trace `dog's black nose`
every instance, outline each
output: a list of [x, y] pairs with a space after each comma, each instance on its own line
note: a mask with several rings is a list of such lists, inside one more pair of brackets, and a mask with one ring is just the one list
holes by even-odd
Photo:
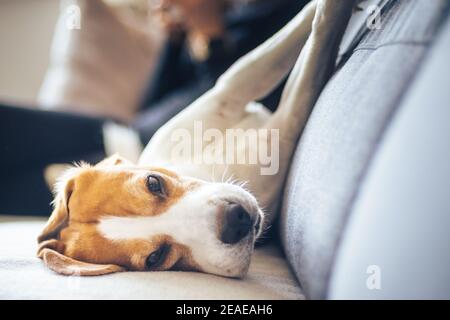
[[236, 204], [232, 204], [226, 208], [224, 213], [223, 224], [220, 236], [220, 240], [225, 243], [230, 244], [234, 244], [238, 242], [246, 236], [252, 228], [253, 222], [248, 212], [240, 205]]

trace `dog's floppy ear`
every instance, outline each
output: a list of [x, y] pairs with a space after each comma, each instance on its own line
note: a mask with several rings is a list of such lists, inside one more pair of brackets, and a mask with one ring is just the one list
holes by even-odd
[[70, 178], [67, 180], [62, 180], [57, 187], [57, 193], [54, 200], [54, 209], [42, 232], [38, 237], [38, 243], [54, 238], [56, 239], [60, 230], [66, 225], [69, 216], [68, 203], [71, 194], [72, 194], [74, 186], [74, 178]]
[[126, 165], [130, 166], [134, 165], [131, 161], [123, 157], [116, 153], [109, 157], [101, 161], [94, 166], [99, 167], [104, 167], [122, 165]]
[[95, 264], [83, 262], [73, 259], [62, 254], [48, 247], [45, 247], [39, 251], [39, 256], [51, 270], [63, 275], [80, 276], [91, 276], [102, 275], [117, 272], [125, 271], [124, 268], [117, 265], [109, 264]]
[[[54, 209], [44, 229], [38, 238], [39, 245], [37, 254], [51, 270], [64, 275], [75, 275], [84, 276], [101, 275], [126, 270], [120, 266], [109, 264], [105, 265], [82, 262], [64, 255], [65, 245], [59, 238], [59, 232], [67, 225], [69, 218], [69, 208], [68, 204], [75, 185], [75, 179], [72, 173], [72, 169], [69, 169], [58, 184], [56, 188], [57, 193], [54, 202]], [[78, 168], [72, 168], [75, 170]]]

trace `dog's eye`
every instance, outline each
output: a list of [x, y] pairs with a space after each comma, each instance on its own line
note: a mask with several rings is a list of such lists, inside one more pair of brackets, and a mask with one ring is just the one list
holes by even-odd
[[146, 265], [147, 269], [153, 269], [157, 267], [162, 264], [162, 263], [165, 259], [167, 255], [170, 250], [170, 246], [168, 245], [162, 245], [159, 249], [153, 252], [147, 257], [146, 261]]
[[153, 175], [149, 175], [147, 178], [147, 187], [149, 191], [160, 196], [165, 196], [165, 192], [163, 184], [160, 177]]

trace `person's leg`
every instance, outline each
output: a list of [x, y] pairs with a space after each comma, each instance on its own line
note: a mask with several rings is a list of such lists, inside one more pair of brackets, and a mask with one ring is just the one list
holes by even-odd
[[0, 104], [0, 214], [48, 214], [50, 210], [51, 193], [45, 182], [43, 175], [46, 166], [55, 163], [69, 163], [82, 160], [91, 161], [97, 161], [104, 157], [104, 151], [102, 129], [106, 119], [89, 117], [74, 114], [16, 107]]
[[90, 153], [103, 150], [102, 127], [106, 119], [89, 117], [75, 114], [15, 107], [0, 104], [0, 148], [1, 152], [0, 163], [1, 170], [41, 164], [46, 164], [59, 161], [73, 155]]

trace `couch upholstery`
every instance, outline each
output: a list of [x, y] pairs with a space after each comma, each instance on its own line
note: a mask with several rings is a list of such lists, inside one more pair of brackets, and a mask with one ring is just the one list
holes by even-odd
[[70, 277], [59, 275], [48, 269], [36, 255], [36, 238], [42, 229], [45, 222], [43, 219], [29, 218], [5, 217], [0, 216], [0, 292], [0, 299], [184, 299], [303, 299], [298, 283], [288, 267], [279, 247], [269, 245], [257, 250], [253, 258], [248, 276], [243, 280], [225, 278], [201, 273], [168, 271], [164, 272], [127, 272], [95, 277]]
[[419, 0], [389, 1], [382, 16], [382, 29], [369, 31], [358, 45], [343, 67], [335, 74], [322, 93], [309, 119], [294, 157], [286, 189], [280, 225], [280, 233], [286, 254], [308, 298], [325, 298], [337, 248], [353, 204], [365, 176], [368, 165], [378, 150], [379, 143], [385, 131], [417, 72], [441, 24], [443, 16], [447, 14], [448, 1], [442, 0], [423, 1]]
[[[450, 199], [447, 194], [450, 189], [450, 144], [445, 142], [450, 136], [450, 127], [447, 122], [450, 117], [450, 93], [448, 89], [450, 81], [450, 73], [443, 70], [450, 70], [450, 19], [447, 19], [425, 60], [384, 135], [377, 153], [374, 157], [355, 203], [337, 254], [329, 290], [329, 298], [403, 298], [414, 299], [421, 298], [450, 299], [450, 257], [448, 247], [450, 240], [449, 228], [450, 224]], [[381, 285], [383, 290], [369, 290], [365, 289], [366, 267], [376, 262], [382, 269], [382, 273], [386, 275], [386, 280]]]

